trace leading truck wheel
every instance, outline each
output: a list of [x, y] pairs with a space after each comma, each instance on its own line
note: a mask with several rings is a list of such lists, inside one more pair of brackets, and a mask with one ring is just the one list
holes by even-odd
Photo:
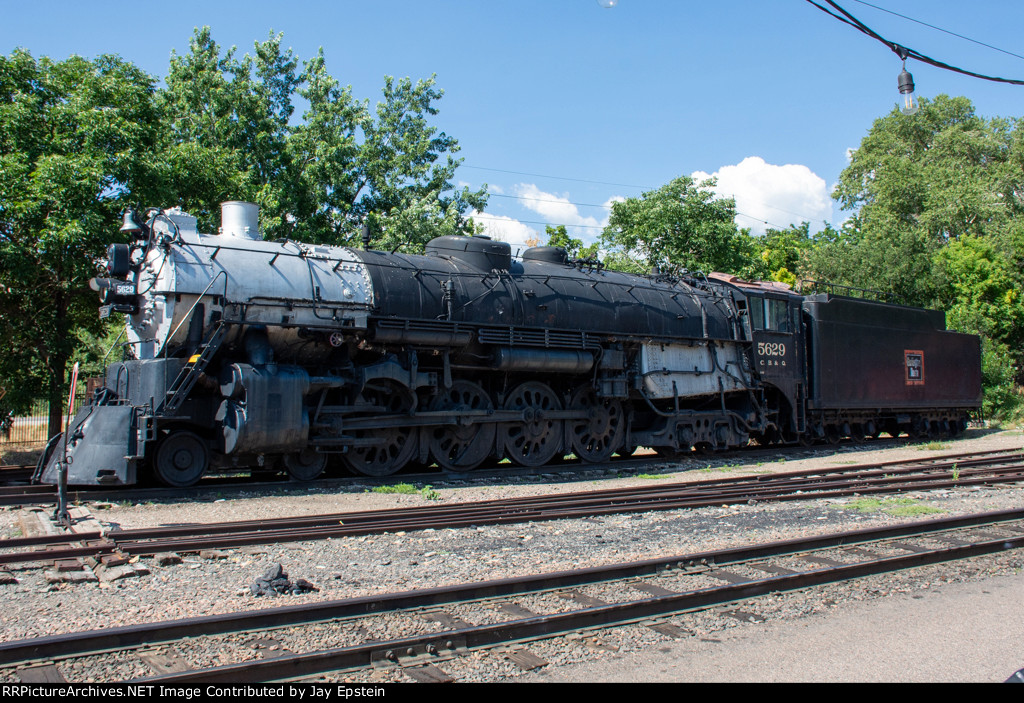
[[154, 470], [158, 480], [166, 485], [176, 487], [187, 487], [195, 484], [205, 472], [209, 464], [209, 454], [204, 440], [194, 433], [187, 431], [175, 431], [166, 436], [157, 447], [153, 463]]
[[297, 481], [311, 481], [322, 475], [327, 465], [327, 456], [311, 448], [306, 448], [299, 452], [283, 456], [283, 463], [290, 477]]

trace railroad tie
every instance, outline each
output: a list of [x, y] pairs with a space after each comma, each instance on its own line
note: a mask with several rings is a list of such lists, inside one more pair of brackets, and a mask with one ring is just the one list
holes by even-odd
[[747, 583], [752, 580], [747, 576], [722, 569], [713, 569], [705, 572], [705, 575], [733, 584]]
[[499, 609], [504, 612], [515, 617], [524, 619], [534, 617], [538, 614], [533, 611], [516, 603], [509, 602], [500, 604]]
[[454, 678], [433, 664], [424, 664], [407, 667], [403, 667], [402, 671], [417, 682], [422, 683], [449, 683], [454, 682]]
[[17, 674], [22, 683], [38, 684], [51, 683], [66, 683], [67, 681], [53, 663], [45, 663], [33, 665], [18, 669]]
[[504, 653], [504, 657], [524, 671], [528, 671], [540, 668], [547, 665], [548, 662], [526, 649], [524, 648]]
[[573, 601], [580, 605], [587, 607], [594, 607], [608, 605], [608, 602], [582, 593], [574, 589], [558, 592], [558, 596], [564, 599]]
[[674, 624], [665, 622], [647, 624], [648, 628], [665, 636], [674, 639], [681, 639], [690, 636], [692, 633]]
[[675, 595], [678, 594], [678, 591], [669, 590], [659, 586], [645, 582], [638, 581], [630, 584], [632, 588], [656, 597]]

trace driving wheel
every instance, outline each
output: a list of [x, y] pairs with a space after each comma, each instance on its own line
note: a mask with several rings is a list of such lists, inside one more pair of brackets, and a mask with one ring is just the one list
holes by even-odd
[[549, 412], [561, 410], [561, 403], [552, 389], [544, 383], [530, 381], [522, 384], [510, 392], [503, 405], [504, 410], [523, 411], [524, 420], [503, 425], [501, 439], [505, 454], [510, 460], [519, 465], [529, 467], [541, 466], [549, 461], [563, 448], [563, 421], [545, 416]]
[[[418, 448], [418, 431], [408, 428], [383, 426], [379, 428], [356, 430], [351, 433], [359, 442], [350, 446], [342, 456], [343, 463], [352, 471], [359, 474], [378, 477], [397, 473], [411, 460]], [[389, 414], [403, 414], [412, 409], [406, 395], [385, 384], [374, 386], [366, 386], [361, 395], [362, 401], [377, 408], [382, 420], [387, 420]]]
[[588, 385], [575, 390], [570, 400], [570, 409], [586, 411], [586, 417], [567, 420], [566, 429], [569, 434], [572, 450], [582, 461], [593, 463], [605, 461], [622, 445], [625, 429], [623, 405], [618, 401], [599, 399], [594, 389]]
[[[458, 423], [440, 426], [428, 433], [430, 450], [435, 461], [443, 468], [454, 471], [469, 471], [476, 468], [487, 458], [494, 446], [496, 427], [495, 423], [477, 422], [470, 418]], [[463, 380], [456, 380], [450, 389], [443, 390], [434, 401], [431, 409], [447, 411], [456, 416], [465, 411], [492, 411], [494, 406], [488, 393], [478, 384]]]

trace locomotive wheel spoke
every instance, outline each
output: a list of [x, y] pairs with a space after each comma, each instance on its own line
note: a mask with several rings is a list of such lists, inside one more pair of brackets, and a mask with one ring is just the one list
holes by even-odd
[[[431, 454], [440, 467], [453, 471], [469, 471], [476, 468], [487, 458], [493, 448], [497, 427], [492, 423], [472, 423], [440, 426], [428, 434]], [[470, 381], [458, 380], [453, 383], [451, 388], [440, 393], [432, 406], [432, 410], [444, 410], [456, 415], [461, 411], [494, 410], [494, 405], [485, 389]]]
[[544, 413], [561, 410], [561, 404], [555, 392], [544, 383], [531, 381], [521, 384], [510, 393], [503, 405], [503, 409], [524, 411], [525, 421], [505, 424], [501, 429], [501, 441], [506, 456], [516, 464], [529, 467], [541, 466], [549, 461], [562, 449], [564, 426], [562, 421], [544, 417]]
[[624, 439], [625, 430], [624, 413], [621, 402], [611, 400], [600, 400], [592, 387], [584, 386], [575, 391], [570, 400], [570, 408], [576, 410], [586, 410], [586, 417], [566, 421], [566, 430], [569, 434], [572, 450], [583, 461], [593, 463], [606, 461], [619, 449]]
[[283, 462], [291, 478], [297, 481], [310, 481], [319, 477], [325, 469], [327, 464], [327, 456], [310, 448], [284, 456]]
[[[342, 456], [342, 461], [352, 471], [359, 474], [378, 477], [390, 475], [398, 472], [408, 463], [417, 452], [419, 431], [396, 427], [384, 427], [370, 430], [359, 430], [353, 433], [360, 439], [369, 439], [373, 442], [350, 447]], [[386, 385], [365, 388], [362, 395], [364, 401], [385, 410], [389, 413], [405, 413], [410, 409], [404, 395], [386, 386]]]
[[341, 457], [347, 467], [355, 473], [377, 477], [390, 475], [399, 472], [409, 461], [417, 450], [416, 432], [397, 428], [384, 428], [377, 430], [360, 431], [356, 434], [361, 438], [371, 438], [375, 440], [374, 445], [352, 447]]
[[209, 456], [206, 444], [199, 436], [192, 432], [179, 430], [172, 432], [161, 441], [157, 448], [153, 461], [153, 467], [159, 481], [169, 486], [178, 487], [187, 487], [195, 484], [205, 472], [209, 463]]

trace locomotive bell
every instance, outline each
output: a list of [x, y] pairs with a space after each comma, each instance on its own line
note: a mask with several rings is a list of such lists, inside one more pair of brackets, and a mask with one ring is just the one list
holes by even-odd
[[136, 214], [134, 210], [129, 208], [123, 212], [123, 223], [119, 231], [128, 234], [133, 237], [138, 238], [143, 234], [144, 230], [142, 226], [138, 224], [135, 218]]

